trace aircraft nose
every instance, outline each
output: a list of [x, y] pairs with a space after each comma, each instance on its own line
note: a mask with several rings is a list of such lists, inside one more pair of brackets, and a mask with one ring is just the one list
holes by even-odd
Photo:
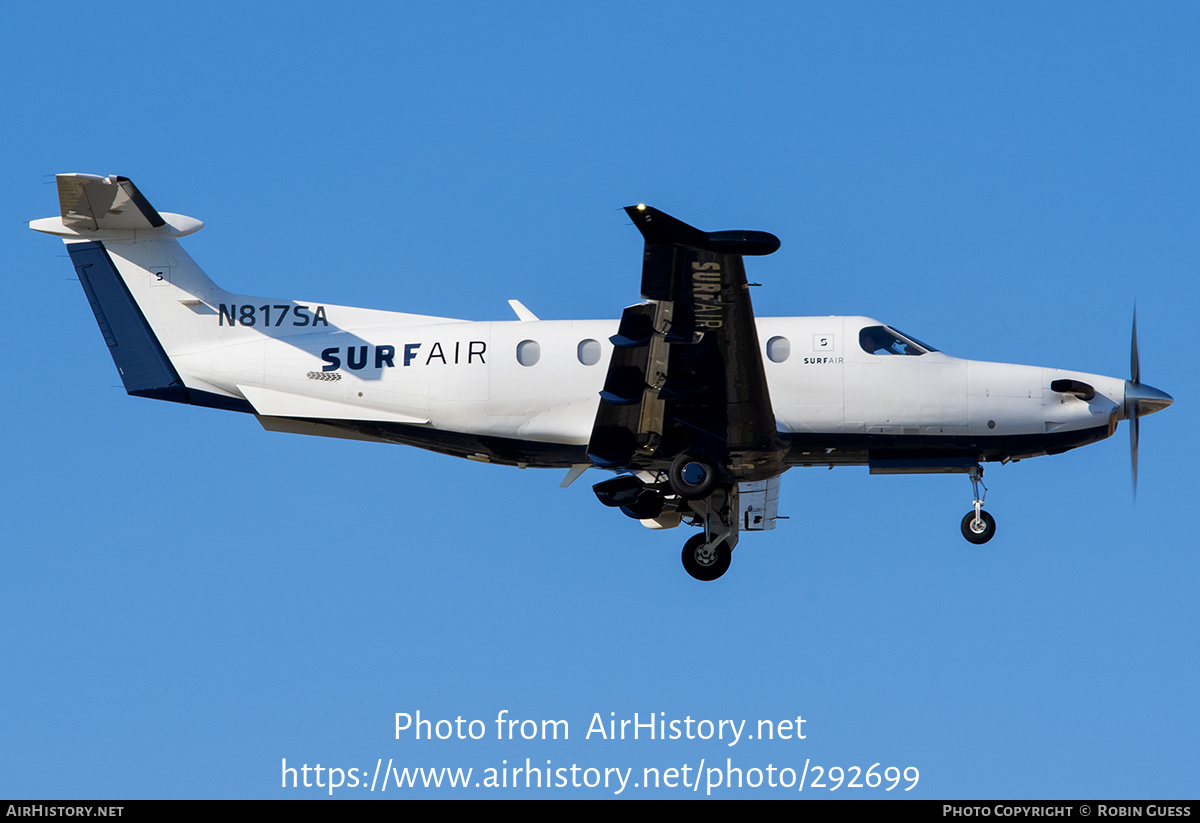
[[1135, 409], [1138, 417], [1144, 416], [1166, 408], [1173, 403], [1173, 397], [1149, 385], [1126, 380], [1125, 385], [1125, 410]]

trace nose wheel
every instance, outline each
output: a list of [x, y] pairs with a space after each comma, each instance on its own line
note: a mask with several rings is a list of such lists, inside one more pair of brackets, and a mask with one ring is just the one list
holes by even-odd
[[991, 540], [995, 536], [996, 526], [994, 518], [987, 512], [982, 509], [986, 495], [987, 487], [982, 483], [983, 467], [979, 465], [972, 469], [969, 474], [974, 494], [974, 509], [966, 514], [961, 521], [961, 530], [965, 539], [974, 544], [981, 545]]
[[969, 512], [964, 516], [961, 525], [961, 530], [964, 537], [973, 544], [983, 544], [987, 542], [994, 536], [996, 528], [995, 520], [987, 511]]

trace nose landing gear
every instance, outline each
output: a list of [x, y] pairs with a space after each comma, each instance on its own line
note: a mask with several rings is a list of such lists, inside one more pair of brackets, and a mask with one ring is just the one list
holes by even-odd
[[[964, 537], [973, 544], [982, 545], [995, 537], [996, 525], [994, 518], [982, 509], [987, 490], [986, 486], [982, 482], [983, 469], [982, 465], [978, 465], [969, 472], [974, 494], [974, 509], [963, 517], [961, 524], [961, 530]], [[983, 490], [982, 496], [980, 492], [981, 486]]]

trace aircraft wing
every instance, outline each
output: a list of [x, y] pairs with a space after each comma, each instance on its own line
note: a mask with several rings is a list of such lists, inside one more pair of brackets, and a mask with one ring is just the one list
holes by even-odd
[[621, 320], [587, 453], [596, 465], [606, 468], [662, 470], [681, 452], [705, 455], [729, 473], [729, 480], [756, 480], [782, 472], [782, 452], [766, 380], [742, 256], [769, 254], [780, 246], [773, 234], [751, 231], [703, 232], [651, 207], [639, 206], [625, 209], [645, 238], [641, 293], [647, 301], [625, 309]]

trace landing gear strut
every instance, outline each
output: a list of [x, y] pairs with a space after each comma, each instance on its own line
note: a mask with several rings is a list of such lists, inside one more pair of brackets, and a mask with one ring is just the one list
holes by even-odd
[[731, 564], [731, 553], [739, 539], [739, 494], [737, 485], [719, 482], [720, 470], [710, 458], [684, 453], [674, 460], [667, 475], [621, 475], [594, 485], [593, 490], [602, 504], [619, 509], [630, 517], [644, 522], [655, 521], [654, 527], [671, 528], [683, 522], [704, 528], [702, 532], [689, 539], [683, 547], [682, 562], [687, 573], [697, 580], [712, 581], [722, 576]]
[[697, 580], [706, 581], [716, 580], [728, 570], [731, 562], [731, 553], [738, 541], [739, 524], [737, 520], [738, 500], [737, 487], [718, 486], [705, 498], [686, 501], [694, 523], [701, 523], [704, 527], [703, 533], [695, 535], [685, 543], [682, 553], [682, 562], [687, 573]]
[[[994, 518], [988, 513], [982, 510], [987, 489], [982, 482], [983, 469], [982, 465], [977, 465], [969, 474], [973, 489], [974, 497], [974, 509], [966, 514], [962, 520], [961, 525], [962, 534], [969, 542], [979, 545], [986, 543], [995, 535], [996, 525]], [[983, 490], [982, 496], [980, 492], [981, 486]]]

